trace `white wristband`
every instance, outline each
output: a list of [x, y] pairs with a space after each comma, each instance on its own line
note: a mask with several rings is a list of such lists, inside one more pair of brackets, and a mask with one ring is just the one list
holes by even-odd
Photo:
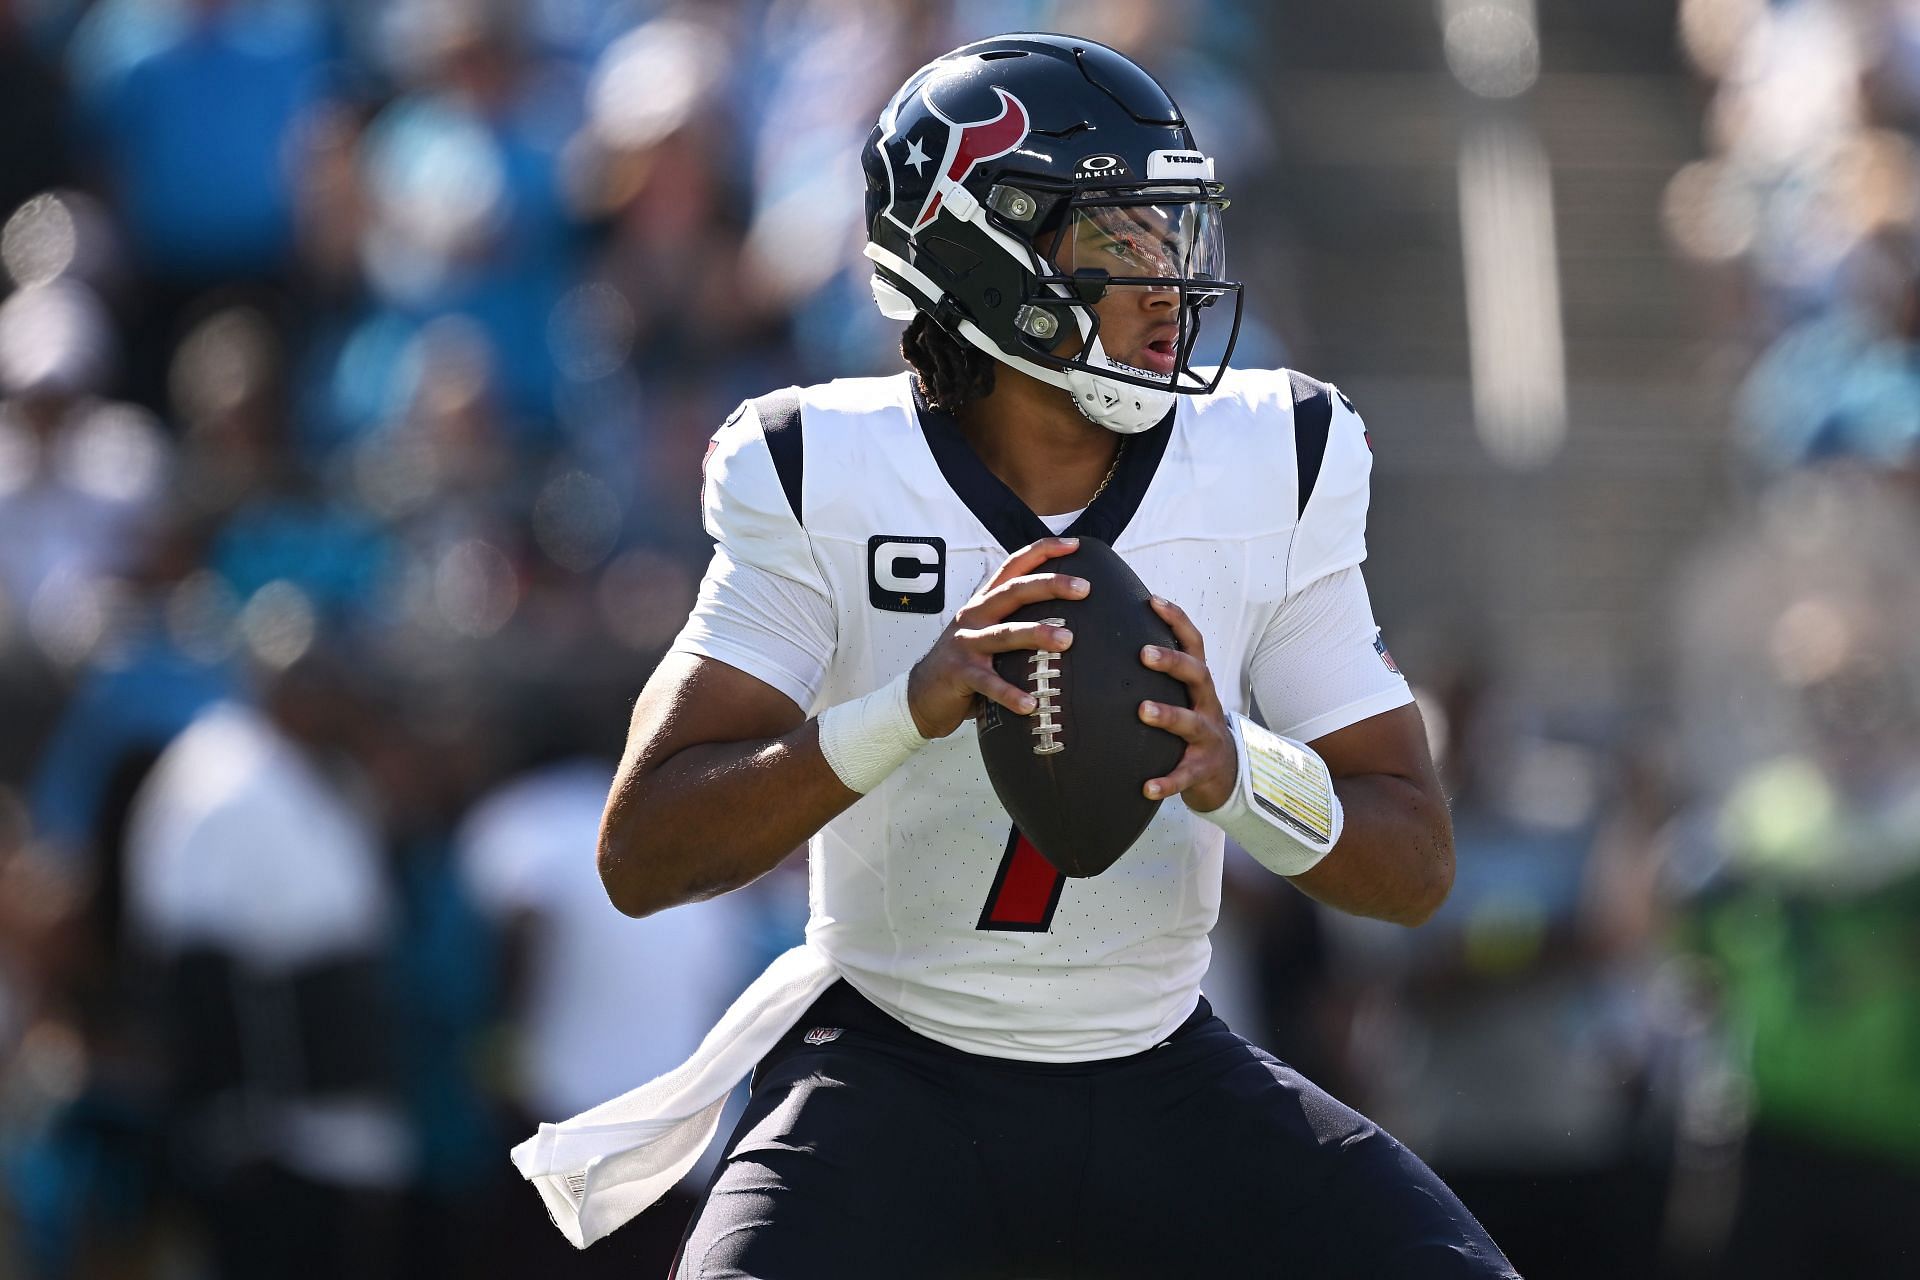
[[827, 762], [846, 787], [863, 795], [871, 791], [930, 740], [921, 737], [907, 701], [908, 673], [902, 673], [895, 680], [866, 696], [828, 708], [817, 716], [820, 747]]
[[1338, 842], [1345, 816], [1325, 762], [1306, 745], [1270, 732], [1237, 713], [1228, 717], [1234, 733], [1238, 757], [1238, 779], [1232, 797], [1218, 809], [1197, 815], [1222, 829], [1261, 864], [1282, 877], [1298, 875], [1317, 865]]

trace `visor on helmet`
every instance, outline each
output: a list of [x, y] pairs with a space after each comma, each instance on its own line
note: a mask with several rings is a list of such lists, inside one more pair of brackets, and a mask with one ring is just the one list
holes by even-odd
[[1224, 278], [1224, 244], [1218, 206], [1198, 193], [1180, 200], [1154, 199], [1154, 192], [1139, 192], [1097, 203], [1090, 202], [1072, 206], [1051, 255], [1053, 263], [1069, 277], [1083, 271], [1106, 271], [1112, 285], [1169, 288], [1181, 281], [1218, 280]]
[[[1160, 182], [1127, 187], [1075, 191], [1065, 202], [1055, 233], [1038, 237], [1028, 298], [1017, 323], [1036, 359], [1055, 367], [1076, 369], [1149, 388], [1191, 393], [1215, 390], [1225, 365], [1201, 375], [1190, 364], [1204, 311], [1229, 295], [1233, 304], [1227, 348], [1230, 352], [1240, 321], [1240, 284], [1226, 280], [1221, 212], [1228, 203], [1212, 183]], [[1135, 367], [1099, 345], [1100, 320], [1096, 304], [1140, 290], [1167, 293], [1178, 302], [1166, 317], [1176, 326], [1170, 371]]]

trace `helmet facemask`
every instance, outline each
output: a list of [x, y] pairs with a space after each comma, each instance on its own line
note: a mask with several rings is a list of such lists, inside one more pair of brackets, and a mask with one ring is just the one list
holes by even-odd
[[[963, 189], [953, 191], [923, 237], [915, 258], [935, 270], [962, 235], [1002, 269], [972, 267], [952, 273], [966, 278], [1003, 275], [1016, 290], [1017, 305], [998, 308], [1003, 322], [982, 327], [957, 296], [882, 248], [869, 244], [868, 254], [880, 267], [873, 284], [882, 311], [906, 319], [916, 308], [912, 292], [955, 298], [948, 306], [930, 309], [935, 319], [967, 343], [1033, 378], [1064, 388], [1088, 419], [1124, 435], [1151, 429], [1172, 409], [1174, 394], [1206, 394], [1217, 388], [1238, 335], [1242, 285], [1225, 279], [1221, 213], [1228, 204], [1218, 183], [1182, 178], [1057, 190], [1012, 178], [991, 188], [984, 204]], [[1153, 346], [1152, 368], [1125, 362], [1107, 350], [1098, 305], [1136, 290], [1168, 296], [1158, 323], [1172, 330]], [[1226, 297], [1232, 302], [1228, 336], [1219, 367], [1202, 372], [1191, 364], [1203, 315]], [[944, 225], [952, 218], [968, 224], [964, 230]]]
[[[1089, 418], [1124, 433], [1154, 426], [1172, 406], [1173, 394], [1204, 394], [1216, 389], [1226, 364], [1203, 373], [1192, 362], [1206, 311], [1231, 295], [1227, 351], [1236, 340], [1240, 315], [1240, 285], [1225, 280], [1221, 213], [1227, 203], [1214, 183], [1168, 181], [1119, 187], [1078, 189], [1065, 199], [1054, 218], [1055, 230], [1038, 236], [1029, 251], [1032, 277], [1014, 321], [1023, 358], [1054, 372]], [[1103, 321], [1102, 303], [1137, 303], [1113, 313]]]

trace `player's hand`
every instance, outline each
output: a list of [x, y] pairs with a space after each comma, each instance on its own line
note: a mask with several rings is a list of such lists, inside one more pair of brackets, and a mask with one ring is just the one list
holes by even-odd
[[1153, 701], [1143, 701], [1138, 711], [1142, 722], [1174, 733], [1188, 744], [1173, 772], [1147, 781], [1142, 788], [1149, 799], [1164, 799], [1184, 793], [1188, 807], [1196, 812], [1210, 812], [1229, 801], [1238, 782], [1238, 760], [1235, 741], [1206, 663], [1203, 638], [1183, 610], [1169, 601], [1154, 596], [1151, 603], [1156, 613], [1168, 623], [1182, 648], [1177, 650], [1151, 645], [1142, 650], [1142, 665], [1173, 676], [1188, 686], [1191, 709]]
[[1078, 539], [1051, 537], [1033, 543], [1010, 556], [980, 590], [962, 607], [926, 655], [911, 669], [908, 686], [909, 705], [921, 736], [931, 739], [947, 736], [972, 715], [976, 696], [985, 697], [1021, 715], [1032, 713], [1036, 700], [1026, 691], [998, 676], [992, 664], [994, 654], [1016, 650], [1064, 651], [1072, 642], [1068, 629], [1037, 623], [1008, 623], [1005, 617], [1025, 604], [1051, 599], [1078, 599], [1088, 594], [1086, 581], [1064, 574], [1037, 572], [1049, 559], [1077, 550]]

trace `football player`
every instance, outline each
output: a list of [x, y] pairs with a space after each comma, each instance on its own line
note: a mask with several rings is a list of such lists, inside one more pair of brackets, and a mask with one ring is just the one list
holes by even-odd
[[[598, 1237], [672, 1183], [711, 1130], [715, 1101], [757, 1059], [751, 1101], [683, 1246], [686, 1277], [1504, 1276], [1512, 1269], [1458, 1199], [1395, 1139], [1223, 1025], [1201, 995], [1227, 837], [1331, 907], [1412, 925], [1432, 914], [1452, 882], [1451, 831], [1417, 709], [1377, 636], [1361, 574], [1370, 455], [1361, 421], [1338, 391], [1297, 374], [1194, 365], [1201, 324], [1237, 331], [1241, 287], [1223, 275], [1222, 188], [1165, 90], [1123, 55], [1084, 39], [1015, 34], [965, 46], [919, 70], [888, 104], [866, 148], [868, 246], [880, 308], [904, 320], [908, 373], [782, 391], [745, 404], [717, 433], [705, 467], [705, 520], [718, 545], [691, 619], [641, 695], [601, 831], [600, 872], [614, 904], [636, 916], [745, 885], [807, 841], [812, 884], [807, 946], [769, 970], [682, 1070], [528, 1141], [515, 1155], [576, 1244]], [[973, 736], [977, 698], [1026, 714], [1032, 697], [994, 674], [995, 652], [1069, 648], [1064, 628], [1006, 620], [1021, 604], [1084, 594], [1087, 584], [1047, 569], [1082, 534], [1113, 544], [1148, 585], [1181, 648], [1145, 650], [1140, 660], [1187, 685], [1191, 708], [1145, 702], [1138, 715], [1188, 744], [1175, 770], [1142, 785], [1164, 803], [1140, 840], [1103, 876], [1066, 881], [1018, 838], [988, 783]]]

